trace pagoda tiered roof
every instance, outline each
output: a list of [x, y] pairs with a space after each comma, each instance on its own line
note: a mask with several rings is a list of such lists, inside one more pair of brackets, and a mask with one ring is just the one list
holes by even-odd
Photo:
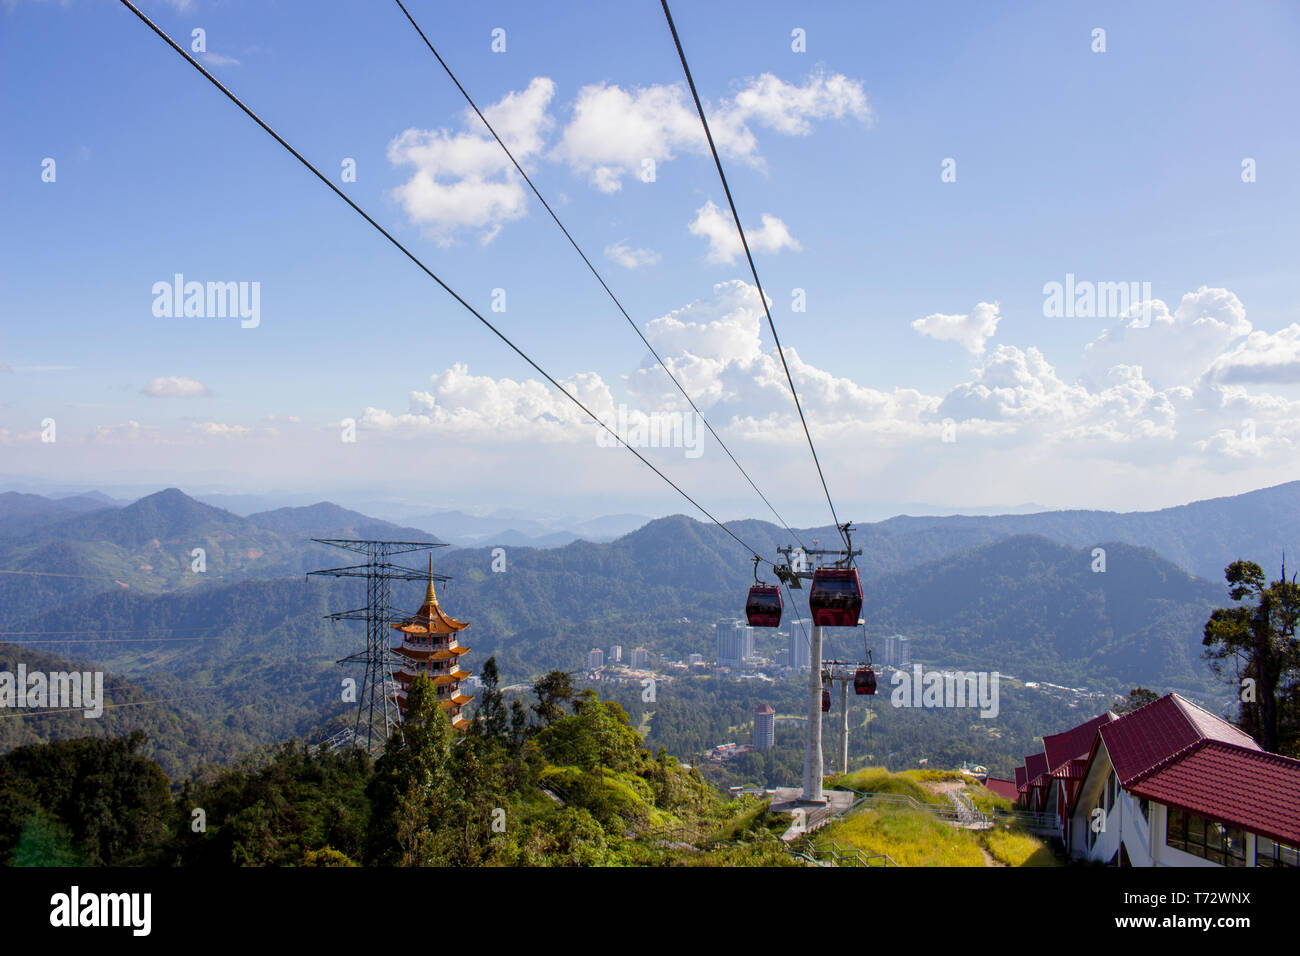
[[411, 635], [444, 635], [455, 634], [469, 626], [468, 622], [462, 622], [453, 618], [441, 609], [437, 599], [430, 556], [430, 576], [424, 601], [417, 612], [401, 622], [389, 625], [395, 630]]

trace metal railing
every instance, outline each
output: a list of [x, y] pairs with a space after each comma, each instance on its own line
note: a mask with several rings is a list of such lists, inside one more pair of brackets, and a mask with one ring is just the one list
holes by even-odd
[[859, 848], [843, 846], [834, 840], [819, 846], [810, 838], [806, 838], [799, 850], [792, 851], [793, 855], [817, 865], [826, 865], [852, 867], [899, 867], [898, 863], [887, 854], [867, 854]]

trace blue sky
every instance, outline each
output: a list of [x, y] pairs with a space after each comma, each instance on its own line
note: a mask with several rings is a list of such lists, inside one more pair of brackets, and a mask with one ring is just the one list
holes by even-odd
[[[673, 10], [707, 108], [717, 119], [729, 177], [788, 353], [841, 511], [871, 517], [897, 503], [1153, 508], [1293, 479], [1300, 436], [1300, 183], [1296, 116], [1300, 11], [1288, 4], [803, 5], [678, 2]], [[565, 402], [523, 382], [535, 375], [115, 1], [1, 3], [4, 327], [0, 340], [0, 476], [10, 486], [316, 491], [329, 498], [386, 495], [437, 506], [656, 514], [689, 509], [623, 450], [602, 448]], [[481, 107], [501, 103], [534, 181], [778, 508], [793, 522], [825, 521], [811, 462], [779, 379], [743, 258], [726, 259], [725, 198], [695, 126], [670, 36], [657, 3], [445, 5], [415, 0], [408, 6]], [[506, 311], [486, 313], [547, 369], [609, 412], [667, 416], [679, 411], [637, 339], [530, 193], [526, 194], [395, 4], [191, 1], [141, 5], [183, 46], [202, 27], [208, 68], [470, 301], [486, 311], [504, 288]], [[693, 457], [672, 446], [643, 451], [724, 516], [770, 516], [715, 444]], [[261, 321], [154, 316], [152, 286], [180, 272], [189, 280], [258, 282]], [[1043, 286], [1072, 274], [1082, 281], [1149, 284], [1148, 324], [1120, 315], [1046, 317]], [[653, 183], [638, 179], [638, 147], [657, 156]], [[356, 182], [339, 182], [342, 159], [356, 160]], [[341, 441], [342, 420], [357, 421], [357, 442]], [[43, 419], [57, 422], [57, 441], [40, 441]], [[793, 29], [805, 30], [807, 52], [791, 51]], [[793, 289], [805, 289], [807, 311], [792, 312]], [[492, 52], [493, 29], [505, 30], [505, 52]], [[41, 181], [45, 158], [55, 159], [55, 182]], [[957, 181], [940, 180], [951, 157]]]

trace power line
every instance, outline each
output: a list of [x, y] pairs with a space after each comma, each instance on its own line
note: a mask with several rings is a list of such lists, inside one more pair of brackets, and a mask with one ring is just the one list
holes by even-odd
[[201, 637], [174, 637], [142, 638], [78, 639], [54, 638], [18, 641], [8, 641], [5, 634], [0, 634], [0, 643], [22, 646], [40, 644], [48, 644], [71, 645], [78, 644], [97, 645], [105, 643], [140, 643], [186, 641], [202, 641], [223, 639], [221, 635], [212, 635]]
[[136, 633], [157, 630], [172, 632], [178, 631], [211, 630], [223, 628], [228, 625], [178, 626], [158, 625], [134, 628], [101, 629], [83, 628], [67, 630], [0, 631], [0, 640], [8, 636], [18, 635], [83, 634], [90, 630], [96, 633]]
[[799, 537], [777, 511], [720, 437], [684, 387], [646, 337], [602, 276], [562, 222], [505, 143], [419, 25], [401, 0], [394, 1], [451, 80], [505, 153], [534, 194], [631, 327], [706, 426], [711, 434], [776, 518], [797, 541]]
[[767, 318], [774, 342], [778, 351], [817, 470], [836, 528], [848, 548], [848, 542], [840, 525], [817, 454], [774, 323], [738, 213], [709, 125], [686, 58], [682, 44], [666, 0], [660, 0], [665, 15], [718, 172]]
[[[101, 704], [104, 710], [155, 704], [172, 703], [179, 701], [191, 700], [197, 697], [214, 696], [214, 692], [200, 692], [183, 696], [163, 699]], [[66, 708], [36, 708], [10, 714], [0, 715], [0, 719], [20, 719], [28, 717], [35, 717], [58, 713], [82, 712], [88, 708], [82, 707], [70, 707]]]
[[129, 0], [120, 0], [124, 5], [294, 157], [462, 306], [563, 395], [567, 397], [589, 417], [710, 520], [753, 555], [762, 557], [638, 451], [626, 442], [579, 399], [565, 388], [462, 297], [310, 162], [141, 11]]

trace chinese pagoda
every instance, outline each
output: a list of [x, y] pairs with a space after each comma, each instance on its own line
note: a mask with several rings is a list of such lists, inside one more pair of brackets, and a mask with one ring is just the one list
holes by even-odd
[[424, 601], [416, 613], [401, 622], [389, 626], [401, 633], [401, 641], [391, 649], [401, 662], [392, 675], [399, 686], [397, 697], [399, 713], [404, 716], [409, 685], [420, 673], [428, 676], [434, 684], [439, 706], [448, 711], [453, 727], [462, 728], [467, 724], [460, 710], [474, 698], [461, 692], [461, 682], [471, 675], [462, 666], [459, 659], [471, 649], [458, 644], [458, 634], [470, 625], [452, 618], [441, 609], [436, 596], [430, 555], [430, 576]]

